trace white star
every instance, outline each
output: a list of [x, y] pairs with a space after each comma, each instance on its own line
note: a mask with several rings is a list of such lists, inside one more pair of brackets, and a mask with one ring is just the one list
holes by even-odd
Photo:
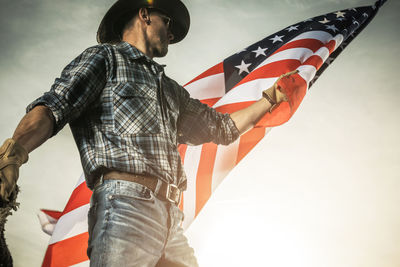
[[349, 11], [352, 10], [356, 12], [357, 12], [357, 9], [355, 8], [350, 8], [348, 9]]
[[366, 13], [361, 14], [365, 17], [368, 17], [368, 14]]
[[294, 30], [298, 30], [298, 28], [296, 28], [300, 26], [298, 25], [294, 26], [291, 26], [285, 30], [289, 30], [287, 31], [290, 32]]
[[265, 51], [269, 48], [264, 48], [258, 47], [258, 49], [251, 52], [256, 53], [255, 57], [257, 58], [260, 54], [261, 55], [266, 56]]
[[305, 20], [302, 22], [314, 21], [310, 18]]
[[248, 67], [252, 64], [246, 64], [242, 59], [241, 65], [234, 66], [239, 69], [239, 76], [242, 72], [246, 72], [249, 73]]
[[324, 25], [326, 26], [326, 29], [332, 30], [334, 33], [339, 30], [334, 26], [336, 25]]
[[342, 17], [344, 18], [344, 15], [347, 13], [344, 12], [338, 11], [335, 13], [333, 14], [336, 14], [337, 18]]
[[275, 37], [268, 39], [270, 40], [274, 41], [272, 42], [274, 43], [278, 41], [282, 42], [284, 41], [280, 38], [284, 37], [284, 35], [281, 36], [275, 35]]
[[323, 24], [325, 24], [331, 21], [329, 20], [325, 17], [324, 16], [324, 20], [320, 21], [319, 22]]
[[359, 26], [360, 25], [358, 21], [354, 20], [353, 23], [353, 24], [357, 24]]
[[235, 54], [239, 54], [248, 50], [244, 49], [243, 49], [239, 51]]

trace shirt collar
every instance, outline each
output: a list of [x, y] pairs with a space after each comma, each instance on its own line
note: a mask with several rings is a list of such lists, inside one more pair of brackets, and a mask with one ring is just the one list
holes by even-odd
[[137, 60], [142, 58], [146, 61], [150, 63], [155, 65], [158, 68], [162, 69], [167, 65], [161, 65], [156, 62], [139, 50], [134, 46], [126, 42], [123, 41], [117, 44], [117, 46], [118, 50], [127, 55], [130, 59]]

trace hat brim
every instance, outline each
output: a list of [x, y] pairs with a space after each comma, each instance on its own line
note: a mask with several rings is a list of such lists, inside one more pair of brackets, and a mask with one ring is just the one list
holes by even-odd
[[189, 13], [185, 5], [179, 0], [119, 0], [107, 11], [100, 24], [97, 33], [97, 39], [98, 43], [117, 43], [121, 41], [121, 35], [123, 28], [130, 18], [142, 7], [149, 7], [157, 9], [161, 11], [171, 18], [172, 22], [171, 27], [171, 31], [175, 38], [170, 43], [176, 43], [182, 40], [187, 35], [190, 25], [190, 18]]

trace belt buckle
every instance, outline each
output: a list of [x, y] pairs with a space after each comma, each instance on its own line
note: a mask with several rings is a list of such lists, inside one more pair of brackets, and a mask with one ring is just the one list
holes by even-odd
[[[181, 200], [181, 192], [179, 188], [176, 185], [172, 184], [168, 184], [166, 195], [166, 199], [172, 203], [179, 205], [179, 204]], [[174, 192], [175, 191], [177, 192], [177, 196], [178, 200], [176, 200], [176, 194], [174, 198], [175, 199], [170, 198], [170, 193], [172, 192], [171, 187], [175, 188]]]

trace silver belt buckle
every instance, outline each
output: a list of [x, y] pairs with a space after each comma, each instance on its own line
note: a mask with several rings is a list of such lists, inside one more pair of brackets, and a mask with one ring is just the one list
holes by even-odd
[[[172, 184], [168, 184], [166, 195], [166, 199], [172, 203], [179, 205], [181, 198], [181, 191], [176, 185]], [[170, 197], [170, 196], [172, 192], [173, 198]], [[171, 187], [175, 189], [173, 190], [171, 190]], [[174, 190], [175, 192], [175, 193], [173, 192]]]

